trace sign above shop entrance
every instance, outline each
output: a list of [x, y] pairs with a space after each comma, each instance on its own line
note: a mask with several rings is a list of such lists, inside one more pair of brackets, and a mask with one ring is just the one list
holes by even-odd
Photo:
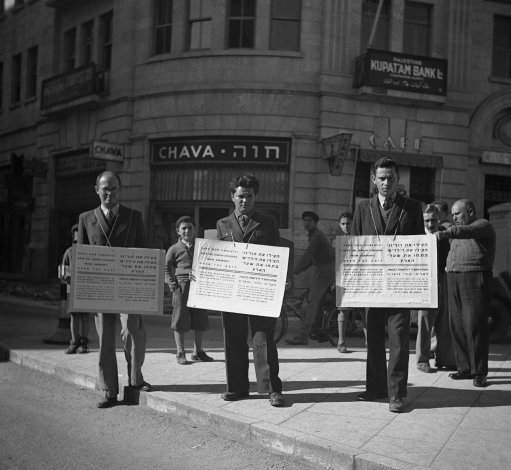
[[93, 141], [91, 144], [91, 157], [95, 159], [107, 160], [112, 161], [117, 161], [122, 162], [124, 154], [123, 149], [123, 145], [115, 144], [103, 141]]
[[291, 139], [271, 138], [210, 136], [212, 137], [187, 137], [164, 139], [151, 142], [151, 159], [153, 163], [162, 164], [224, 163], [257, 163], [281, 165], [289, 164]]

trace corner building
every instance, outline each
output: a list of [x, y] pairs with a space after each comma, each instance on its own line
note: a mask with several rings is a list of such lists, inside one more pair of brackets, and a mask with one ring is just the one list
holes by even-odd
[[52, 278], [64, 248], [70, 243], [69, 230], [80, 212], [96, 205], [95, 177], [103, 168], [119, 171], [123, 182], [122, 202], [142, 211], [152, 247], [167, 248], [175, 239], [173, 223], [180, 215], [191, 214], [201, 229], [214, 229], [216, 220], [231, 209], [228, 182], [235, 174], [254, 172], [262, 182], [258, 205], [276, 217], [286, 237], [295, 241], [297, 255], [307, 244], [300, 217], [303, 210], [315, 210], [321, 217], [320, 227], [333, 237], [337, 215], [371, 193], [369, 173], [371, 162], [386, 154], [401, 164], [401, 189], [419, 200], [473, 198], [481, 215], [494, 204], [511, 200], [511, 2], [476, 0], [384, 0], [348, 0], [100, 0], [77, 2], [69, 0], [6, 0], [0, 14], [0, 225], [1, 247], [0, 277]]

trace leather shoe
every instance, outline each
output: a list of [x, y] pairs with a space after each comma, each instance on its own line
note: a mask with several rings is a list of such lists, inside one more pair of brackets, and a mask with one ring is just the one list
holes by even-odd
[[465, 372], [457, 371], [458, 372], [450, 373], [448, 377], [454, 380], [466, 380], [471, 379], [474, 377], [469, 372]]
[[79, 346], [78, 344], [72, 344], [65, 350], [65, 354], [73, 354], [77, 353]]
[[236, 401], [245, 399], [249, 398], [249, 393], [247, 392], [242, 393], [234, 392], [224, 392], [221, 396], [224, 401]]
[[97, 408], [103, 409], [112, 407], [117, 405], [118, 403], [117, 398], [115, 397], [105, 397], [104, 399], [97, 403]]
[[152, 385], [145, 381], [141, 383], [143, 384], [133, 386], [133, 388], [146, 392], [149, 392], [153, 390]]
[[291, 338], [287, 339], [286, 340], [285, 342], [290, 345], [306, 345], [308, 344], [308, 340], [304, 338], [296, 337], [295, 338]]
[[473, 385], [476, 387], [486, 387], [487, 385], [487, 380], [486, 376], [482, 375], [477, 375], [479, 376], [475, 376], [473, 380]]
[[373, 393], [366, 391], [362, 392], [357, 395], [357, 400], [362, 401], [375, 401], [388, 398], [386, 393]]
[[389, 402], [389, 410], [390, 412], [399, 413], [403, 412], [405, 408], [405, 400], [399, 397], [394, 397], [396, 398], [391, 398]]
[[427, 373], [431, 373], [432, 371], [431, 367], [430, 367], [429, 363], [425, 362], [419, 362], [417, 365], [417, 369], [422, 372]]
[[203, 362], [210, 362], [214, 361], [214, 359], [206, 354], [205, 352], [201, 350], [202, 351], [198, 351], [197, 354], [193, 354], [191, 355], [191, 359], [192, 361]]
[[269, 397], [271, 406], [276, 407], [280, 407], [284, 406], [285, 403], [283, 394], [279, 392], [271, 392]]
[[186, 354], [183, 352], [178, 352], [176, 356], [177, 362], [177, 363], [181, 365], [185, 365], [189, 363], [188, 362], [186, 358]]

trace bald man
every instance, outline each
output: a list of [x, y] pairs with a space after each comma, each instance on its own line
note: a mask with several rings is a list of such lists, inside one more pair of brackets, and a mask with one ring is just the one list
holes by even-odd
[[444, 231], [435, 232], [438, 240], [450, 239], [450, 250], [447, 258], [446, 265], [449, 306], [449, 319], [453, 342], [457, 371], [448, 375], [452, 380], [472, 379], [475, 387], [485, 387], [487, 383], [489, 344], [489, 337], [487, 316], [490, 300], [490, 285], [495, 252], [495, 231], [487, 219], [477, 219], [474, 203], [468, 199], [460, 199], [454, 203], [451, 210], [453, 225]]
[[[105, 397], [97, 404], [98, 408], [108, 408], [117, 404], [117, 396], [119, 392], [115, 334], [117, 319], [120, 316], [121, 330], [121, 336], [128, 367], [128, 378], [130, 386], [139, 390], [150, 391], [151, 387], [143, 378], [141, 370], [145, 355], [146, 335], [141, 315], [125, 314], [109, 314], [97, 313], [95, 320], [99, 341], [99, 366], [98, 389], [105, 391]], [[100, 201], [100, 206], [92, 210], [80, 214], [78, 228], [78, 243], [114, 247], [129, 247], [140, 248], [144, 247], [144, 240], [143, 225], [141, 213], [119, 204], [119, 197], [121, 186], [120, 178], [115, 172], [105, 171], [97, 175], [95, 189]]]

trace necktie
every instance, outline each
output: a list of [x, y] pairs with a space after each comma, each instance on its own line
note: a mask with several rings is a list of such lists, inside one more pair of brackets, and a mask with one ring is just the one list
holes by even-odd
[[384, 201], [383, 205], [383, 209], [386, 211], [392, 208], [393, 203], [392, 199], [388, 198], [387, 197]]
[[248, 223], [248, 217], [245, 215], [241, 215], [239, 218], [240, 225], [243, 230], [245, 229]]
[[106, 213], [106, 219], [110, 226], [112, 224], [114, 217], [113, 211], [111, 210], [107, 210]]

